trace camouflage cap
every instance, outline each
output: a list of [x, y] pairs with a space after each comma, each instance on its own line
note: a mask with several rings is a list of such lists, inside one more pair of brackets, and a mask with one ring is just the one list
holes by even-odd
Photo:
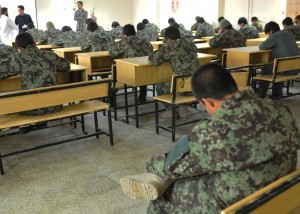
[[220, 24], [220, 28], [222, 29], [226, 28], [232, 24], [226, 19], [222, 19], [224, 20], [221, 20]]

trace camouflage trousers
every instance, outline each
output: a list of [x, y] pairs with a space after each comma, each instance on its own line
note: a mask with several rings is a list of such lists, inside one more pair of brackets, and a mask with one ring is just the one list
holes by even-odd
[[171, 87], [171, 82], [162, 82], [164, 83], [159, 83], [155, 85], [156, 89], [157, 96], [168, 94], [170, 93]]
[[[176, 180], [174, 180], [172, 185], [168, 188], [162, 196], [155, 200], [151, 201], [148, 207], [147, 213], [152, 214], [179, 214], [183, 213], [194, 214], [199, 214], [203, 213], [208, 214], [213, 213], [211, 214], [219, 213], [222, 209], [218, 204], [218, 203], [213, 197], [213, 190], [210, 183], [213, 179], [210, 179], [210, 175], [204, 175], [196, 177], [188, 177]], [[166, 180], [169, 178], [165, 170], [166, 155], [158, 155], [153, 157], [146, 165], [146, 171], [157, 175], [161, 177]]]
[[21, 115], [34, 116], [49, 114], [57, 112], [61, 110], [62, 108], [62, 106], [60, 105], [56, 106], [54, 106], [45, 108], [37, 109], [28, 111], [20, 112]]

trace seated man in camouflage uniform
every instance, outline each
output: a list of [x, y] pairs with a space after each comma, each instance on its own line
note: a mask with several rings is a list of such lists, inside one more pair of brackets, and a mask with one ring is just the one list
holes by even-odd
[[200, 18], [202, 17], [197, 16], [195, 17], [196, 23], [194, 23], [191, 27], [191, 31], [197, 31], [197, 30], [201, 24], [200, 22]]
[[[178, 28], [172, 27], [168, 27], [165, 32], [165, 39], [166, 43], [159, 49], [150, 54], [149, 59], [150, 63], [157, 66], [161, 64], [165, 61], [169, 61], [171, 65], [173, 72], [179, 75], [187, 74], [191, 74], [199, 65], [197, 53], [197, 49], [196, 45], [192, 42], [186, 39], [182, 39]], [[163, 83], [156, 84], [156, 90], [158, 95], [170, 94], [171, 85], [170, 81]], [[187, 115], [187, 106], [181, 105], [179, 108], [179, 117], [184, 120], [186, 119]]]
[[71, 27], [67, 26], [64, 26], [62, 29], [62, 34], [51, 43], [51, 45], [58, 46], [71, 47], [80, 47], [85, 35], [85, 33], [81, 31], [73, 31]]
[[247, 19], [244, 17], [240, 17], [238, 21], [238, 25], [240, 26], [240, 30], [239, 31], [245, 35], [246, 39], [251, 39], [260, 38], [258, 29], [257, 28], [253, 26], [249, 26], [248, 23]]
[[264, 32], [264, 26], [263, 22], [256, 17], [255, 16], [251, 18], [251, 20], [252, 26], [256, 27], [260, 33], [263, 32]]
[[[66, 60], [58, 56], [50, 51], [45, 51], [41, 50], [36, 47], [32, 37], [29, 33], [20, 33], [16, 38], [16, 44], [20, 52], [12, 55], [5, 60], [0, 62], [0, 79], [6, 79], [13, 76], [20, 75], [21, 77], [21, 89], [24, 90], [45, 87], [57, 85], [56, 71], [58, 70], [64, 72], [70, 71], [70, 63]], [[58, 105], [60, 106], [56, 106], [39, 109], [24, 112], [20, 113], [24, 115], [33, 116], [47, 114], [56, 112], [61, 110], [62, 106]]]
[[300, 15], [297, 15], [294, 20], [294, 24], [298, 27], [300, 28]]
[[[190, 40], [192, 43], [194, 39], [194, 37], [191, 31], [186, 30], [183, 24], [178, 24], [175, 20], [174, 18], [169, 18], [168, 23], [169, 23], [169, 27], [174, 27], [178, 28], [180, 32], [181, 38], [185, 38], [186, 40]], [[166, 28], [161, 31], [161, 35], [164, 36], [165, 32], [167, 28]]]
[[112, 40], [109, 36], [105, 31], [100, 30], [96, 22], [92, 22], [88, 24], [87, 29], [88, 32], [86, 36], [83, 40], [81, 45], [81, 49], [84, 50], [93, 52], [98, 51], [107, 51], [112, 44]]
[[10, 56], [15, 53], [17, 52], [17, 50], [11, 46], [6, 45], [1, 42], [1, 39], [0, 42], [0, 61], [5, 60]]
[[30, 34], [33, 38], [34, 42], [38, 42], [40, 37], [43, 37], [44, 35], [44, 34], [43, 30], [36, 29], [34, 25], [34, 24], [31, 23], [27, 25], [27, 30], [26, 32]]
[[297, 150], [300, 146], [300, 135], [291, 111], [284, 105], [270, 100], [258, 98], [251, 90], [238, 91], [238, 87], [228, 71], [220, 65], [213, 63], [209, 63], [200, 67], [194, 74], [192, 78], [192, 88], [194, 95], [211, 117], [198, 123], [189, 135], [181, 137], [168, 153], [154, 156], [146, 166], [147, 173], [123, 178], [120, 182], [124, 192], [133, 199], [146, 199], [151, 200], [147, 213], [183, 213], [196, 214], [219, 213], [225, 208], [266, 186], [272, 182], [294, 171], [297, 163]]
[[[220, 22], [224, 19], [226, 19], [222, 16], [218, 18], [218, 22], [220, 26]], [[217, 33], [219, 32], [220, 28], [221, 27], [216, 27], [218, 28], [215, 28], [214, 32]]]
[[122, 39], [123, 35], [123, 26], [120, 26], [120, 24], [118, 22], [114, 21], [111, 26], [112, 28], [112, 29], [109, 34], [110, 36], [113, 40], [118, 39]]
[[223, 19], [220, 23], [220, 30], [218, 31], [219, 35], [215, 35], [209, 42], [209, 45], [212, 47], [231, 48], [240, 47], [245, 47], [246, 45], [246, 39], [244, 35], [240, 32], [234, 29], [229, 21], [225, 19]]
[[199, 21], [200, 25], [197, 30], [195, 34], [195, 38], [199, 38], [203, 37], [214, 36], [214, 32], [213, 25], [210, 24], [205, 21], [203, 17], [200, 17]]
[[38, 41], [42, 43], [46, 43], [51, 44], [53, 41], [54, 40], [59, 37], [62, 33], [62, 31], [58, 29], [55, 28], [54, 24], [50, 21], [49, 20], [46, 24], [46, 29], [47, 29], [44, 33], [38, 40]]
[[[130, 24], [128, 24], [124, 26], [123, 31], [123, 37], [119, 42], [115, 43], [111, 46], [109, 50], [109, 54], [113, 57], [130, 58], [136, 57], [147, 56], [153, 51], [153, 49], [152, 45], [148, 42], [139, 38], [136, 36], [136, 32], [134, 26]], [[138, 97], [139, 102], [145, 102], [146, 100], [147, 90], [147, 86], [144, 86], [140, 87], [140, 92], [139, 99]]]
[[292, 18], [288, 17], [286, 18], [282, 21], [282, 23], [284, 28], [283, 31], [285, 31], [289, 32], [294, 35], [295, 39], [297, 40], [295, 41], [300, 41], [300, 28], [297, 26], [293, 24], [293, 22]]
[[159, 31], [159, 30], [158, 26], [153, 23], [151, 23], [147, 20], [149, 19], [143, 19], [142, 22], [145, 26], [146, 33], [147, 32], [148, 32], [150, 36], [150, 41], [156, 41], [158, 37]]
[[150, 32], [146, 30], [148, 29], [146, 29], [144, 24], [141, 22], [137, 24], [137, 29], [136, 36], [139, 38], [148, 42], [151, 42], [152, 41], [151, 34], [148, 33]]

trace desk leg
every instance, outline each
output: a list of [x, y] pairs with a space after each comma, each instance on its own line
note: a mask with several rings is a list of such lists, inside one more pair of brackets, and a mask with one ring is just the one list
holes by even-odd
[[125, 111], [126, 119], [126, 123], [129, 124], [129, 120], [128, 109], [128, 99], [127, 88], [127, 84], [124, 84], [124, 89], [125, 103]]
[[139, 88], [135, 87], [134, 96], [134, 100], [135, 104], [134, 102], [135, 108], [135, 114], [136, 128], [139, 128], [139, 121], [138, 116], [139, 118], [138, 111], [138, 97], [137, 92], [138, 94], [138, 89]]

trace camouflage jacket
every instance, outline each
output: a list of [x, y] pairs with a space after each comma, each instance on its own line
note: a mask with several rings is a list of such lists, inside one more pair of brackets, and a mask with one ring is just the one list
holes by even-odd
[[210, 40], [209, 45], [212, 47], [233, 48], [238, 47], [245, 47], [246, 45], [246, 39], [244, 35], [240, 32], [234, 29], [232, 29], [218, 35], [216, 35]]
[[256, 27], [257, 28], [259, 32], [264, 32], [264, 23], [260, 20], [257, 22], [252, 24], [252, 26]]
[[210, 24], [206, 22], [205, 22], [201, 24], [200, 25], [197, 30], [195, 36], [195, 38], [198, 38], [210, 36], [214, 36], [214, 32], [213, 25]]
[[156, 41], [158, 37], [159, 29], [156, 25], [152, 23], [149, 23], [145, 25], [144, 31], [148, 34], [149, 34], [149, 42], [154, 41]]
[[194, 23], [191, 27], [191, 31], [197, 31], [197, 30], [200, 26], [202, 24], [195, 22], [197, 23]]
[[169, 42], [165, 44], [159, 49], [155, 51], [149, 55], [149, 62], [154, 65], [158, 66], [159, 65], [165, 61], [169, 61], [174, 72], [179, 75], [186, 74], [191, 74], [199, 65], [199, 63], [197, 53], [197, 48], [195, 44], [194, 43], [184, 39], [177, 39], [177, 40]]
[[122, 39], [123, 37], [123, 26], [119, 26], [117, 27], [112, 29], [109, 34], [110, 36], [113, 40], [116, 39]]
[[290, 110], [282, 104], [271, 100], [257, 98], [252, 91], [246, 90], [237, 93], [225, 101], [214, 115], [196, 125], [192, 133], [187, 136], [182, 137], [168, 154], [154, 156], [145, 169], [149, 172], [154, 173], [165, 179], [170, 179], [175, 181], [171, 188], [166, 191], [163, 196], [150, 203], [148, 213], [187, 213], [191, 214], [216, 213], [249, 195], [276, 180], [295, 170], [297, 162], [297, 150], [300, 145], [300, 135]]
[[255, 27], [247, 25], [248, 26], [243, 27], [245, 28], [240, 28], [240, 30], [239, 31], [244, 34], [244, 35], [246, 38], [247, 39], [251, 39], [260, 38], [259, 33], [259, 31]]
[[194, 37], [191, 31], [186, 30], [184, 26], [185, 25], [179, 24], [179, 28], [180, 34], [182, 39], [185, 39], [190, 41], [193, 42], [194, 38]]
[[35, 28], [25, 31], [30, 34], [33, 38], [34, 42], [38, 42], [40, 37], [43, 37], [45, 35], [43, 31]]
[[47, 30], [46, 30], [42, 36], [40, 37], [38, 41], [41, 42], [48, 42], [46, 43], [50, 44], [62, 34], [62, 31], [58, 29], [51, 28]]
[[300, 27], [294, 25], [290, 25], [292, 26], [289, 26], [282, 31], [284, 31], [291, 32], [289, 33], [293, 34], [296, 40], [296, 41], [300, 41]]
[[5, 60], [10, 56], [15, 53], [18, 51], [14, 48], [10, 46], [3, 44], [0, 42], [0, 61]]
[[88, 16], [88, 12], [84, 10], [82, 11], [77, 10], [76, 12], [75, 10], [74, 16], [74, 20], [77, 21], [76, 30], [77, 31], [86, 31], [86, 26], [85, 21], [87, 20]]
[[[137, 37], [148, 42], [149, 42], [153, 41], [152, 38], [153, 40], [153, 35], [150, 34], [149, 31], [145, 30], [147, 29], [145, 28], [142, 30], [138, 30], [136, 34]], [[156, 41], [155, 39], [154, 42], [155, 41]]]
[[[43, 51], [34, 46], [30, 46], [25, 49], [25, 51], [13, 54], [6, 60], [0, 62], [0, 79], [6, 79], [13, 76], [20, 75], [21, 77], [21, 90], [31, 89], [52, 86], [57, 84], [56, 71], [58, 70], [63, 72], [70, 70], [70, 63], [66, 60], [58, 56], [50, 51]], [[61, 109], [61, 105], [52, 107], [23, 112], [23, 114], [30, 115], [38, 115], [55, 112]]]
[[85, 34], [85, 33], [82, 32], [66, 31], [67, 32], [63, 32], [57, 39], [53, 40], [52, 45], [61, 46], [61, 45], [65, 47], [77, 47], [81, 46], [81, 44], [84, 38]]
[[81, 49], [84, 50], [95, 52], [96, 51], [104, 51], [108, 50], [112, 43], [112, 41], [108, 34], [104, 31], [102, 31], [98, 29], [99, 30], [97, 30], [93, 32], [88, 32], [81, 45]]
[[123, 37], [119, 42], [115, 43], [111, 46], [109, 50], [109, 54], [113, 57], [117, 57], [118, 56], [122, 58], [130, 58], [144, 56], [148, 56], [153, 50], [153, 48], [151, 44], [135, 36], [132, 36], [128, 37]]

